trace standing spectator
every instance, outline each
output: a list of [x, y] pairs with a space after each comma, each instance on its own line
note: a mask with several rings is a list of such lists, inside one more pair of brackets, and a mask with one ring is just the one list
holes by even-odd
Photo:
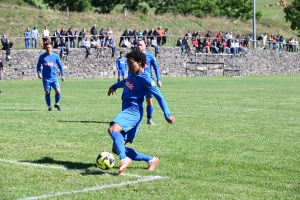
[[[77, 47], [80, 48], [80, 42], [81, 42], [81, 44], [84, 39], [86, 35], [86, 30], [84, 27], [80, 32], [78, 38], [78, 42]], [[83, 45], [84, 44], [81, 45], [82, 47]]]
[[32, 48], [37, 48], [37, 45], [38, 39], [40, 36], [36, 26], [34, 26], [33, 30], [31, 32], [32, 44]]
[[168, 35], [169, 35], [169, 32], [167, 31], [169, 31], [167, 27], [164, 32], [164, 36], [162, 37], [162, 41], [161, 45], [164, 45], [166, 43]]
[[149, 32], [148, 35], [148, 39], [149, 37], [151, 41], [156, 35], [156, 31], [152, 28]]
[[288, 49], [289, 47], [288, 52], [294, 52], [294, 38], [293, 37], [289, 39], [288, 44]]
[[7, 36], [4, 34], [1, 39], [2, 47], [3, 45], [2, 49], [5, 50], [5, 45], [7, 41]]
[[[61, 40], [66, 37], [67, 33], [63, 27], [60, 32], [60, 40]], [[66, 41], [66, 40], [65, 39], [65, 41]]]
[[79, 34], [77, 29], [75, 29], [73, 33], [74, 39], [74, 43], [73, 47], [74, 49], [76, 45], [74, 44], [76, 44], [76, 40], [78, 36], [78, 34]]
[[299, 44], [297, 39], [295, 39], [294, 42], [294, 52], [297, 53], [299, 52]]
[[164, 36], [164, 32], [161, 26], [160, 25], [157, 29], [157, 44], [160, 45], [162, 44], [162, 37]]
[[75, 48], [75, 43], [73, 30], [74, 29], [70, 28], [69, 29], [67, 32], [67, 44], [68, 42], [67, 46], [71, 48]]
[[13, 45], [14, 44], [10, 43], [9, 39], [7, 39], [5, 44], [4, 45], [4, 49], [6, 52], [6, 61], [9, 61], [11, 58], [10, 53]]
[[124, 56], [124, 52], [122, 51], [120, 51], [120, 56], [121, 57], [117, 58], [116, 62], [116, 66], [118, 73], [118, 81], [117, 79], [118, 83], [121, 79], [121, 76], [123, 81], [125, 79], [125, 75], [127, 70], [127, 60]]
[[122, 46], [124, 40], [127, 38], [127, 41], [130, 36], [130, 33], [128, 29], [126, 29], [123, 33], [121, 37], [120, 38], [119, 47]]
[[[49, 39], [50, 35], [50, 33], [48, 29], [48, 26], [45, 26], [45, 29], [43, 31], [43, 37], [42, 35], [43, 41], [43, 45], [44, 45], [45, 45], [45, 41]], [[43, 46], [43, 49], [44, 47], [46, 46]]]
[[25, 45], [26, 49], [30, 48], [30, 42], [31, 32], [29, 27], [25, 30], [24, 34], [25, 40]]
[[141, 28], [140, 28], [138, 32], [137, 33], [138, 38], [141, 39], [143, 38], [143, 32]]
[[62, 57], [65, 53], [66, 51], [67, 56], [69, 52], [67, 46], [65, 39], [66, 38], [62, 38], [62, 40], [58, 39], [59, 41], [58, 43], [58, 47], [57, 48], [61, 50], [60, 52], [60, 56], [62, 59]]
[[51, 44], [54, 45], [56, 41], [57, 38], [60, 38], [60, 33], [57, 28], [56, 30], [53, 34], [51, 38]]
[[107, 37], [113, 37], [113, 32], [109, 26], [108, 29], [106, 32]]
[[[61, 76], [61, 80], [64, 81], [65, 79], [64, 74], [64, 70], [60, 59], [57, 54], [53, 53], [52, 50], [52, 45], [49, 43], [45, 45], [46, 51], [46, 52], [39, 57], [37, 65], [37, 72], [39, 79], [42, 79], [43, 84], [45, 92], [45, 97], [46, 103], [48, 107], [48, 111], [52, 111], [50, 94], [51, 88], [52, 87], [55, 91], [55, 102], [54, 107], [61, 111], [61, 106], [60, 108], [59, 103], [61, 96], [60, 85], [58, 80], [57, 77], [57, 65], [59, 68]], [[41, 70], [41, 65], [43, 66], [42, 71]]]
[[262, 38], [263, 42], [263, 49], [265, 49], [266, 44], [268, 37], [266, 33], [264, 33], [262, 37], [264, 38]]
[[219, 32], [216, 36], [217, 40], [217, 42], [220, 42], [222, 38], [222, 32], [220, 30]]
[[210, 39], [211, 35], [210, 31], [208, 29], [207, 35], [206, 33], [205, 37], [207, 40]]
[[115, 43], [113, 37], [110, 37], [109, 35], [107, 43], [107, 47], [111, 48], [112, 52], [112, 57], [114, 57], [115, 52], [116, 54], [116, 50]]
[[269, 41], [268, 39], [269, 44], [269, 48], [267, 49], [271, 50], [273, 48], [273, 44], [274, 40], [273, 41], [273, 36], [272, 33], [269, 37]]
[[148, 35], [148, 31], [149, 33], [148, 29], [145, 29], [142, 35], [144, 36], [142, 37], [147, 37]]
[[97, 40], [97, 35], [98, 35], [96, 27], [96, 24], [93, 24], [95, 25], [91, 28], [90, 33], [91, 37], [95, 40]]

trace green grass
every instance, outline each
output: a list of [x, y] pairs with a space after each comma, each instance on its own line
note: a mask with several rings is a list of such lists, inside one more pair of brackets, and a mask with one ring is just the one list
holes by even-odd
[[[45, 103], [41, 80], [25, 81], [0, 81], [0, 88], [0, 114], [0, 159], [22, 161], [50, 166], [66, 167], [71, 170], [53, 169], [0, 161], [0, 187], [1, 199], [14, 199], [39, 196], [61, 192], [70, 192], [70, 194], [56, 197], [49, 197], [49, 199], [251, 199], [300, 199], [300, 149], [299, 145], [300, 121], [299, 76], [275, 76], [255, 77], [237, 78], [223, 77], [201, 78], [163, 78], [162, 92], [176, 121], [174, 125], [169, 125], [164, 119], [158, 104], [154, 101], [154, 121], [158, 126], [147, 126], [144, 117], [139, 133], [131, 147], [141, 152], [159, 157], [161, 161], [156, 170], [152, 172], [146, 171], [147, 163], [135, 162], [124, 173], [138, 175], [143, 177], [117, 176], [118, 159], [116, 155], [116, 165], [110, 172], [114, 174], [105, 173], [95, 166], [95, 159], [98, 153], [111, 150], [111, 139], [107, 133], [108, 124], [121, 109], [121, 90], [114, 96], [107, 96], [107, 89], [117, 79], [71, 79], [61, 83], [62, 91], [61, 112], [56, 111], [48, 112]], [[147, 176], [159, 176], [168, 178], [119, 186], [123, 182], [141, 180]], [[77, 193], [73, 192], [97, 186], [110, 186], [114, 183], [119, 187]], [[54, 98], [52, 93], [52, 104]]]

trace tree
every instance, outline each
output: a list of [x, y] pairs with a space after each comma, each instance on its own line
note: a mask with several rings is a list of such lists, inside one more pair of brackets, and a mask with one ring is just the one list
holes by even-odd
[[47, 6], [53, 9], [55, 8], [55, 7], [61, 10], [63, 10], [67, 8], [68, 7], [70, 11], [76, 11], [80, 12], [87, 11], [91, 6], [91, 0], [81, 0], [77, 1], [71, 0], [43, 0], [43, 3], [49, 5]]
[[231, 18], [234, 18], [244, 20], [251, 19], [252, 17], [252, 0], [217, 0], [216, 4], [217, 4], [218, 9], [218, 13], [219, 13], [222, 15], [227, 16]]
[[119, 0], [92, 0], [91, 5], [100, 9], [98, 10], [102, 13], [110, 13], [116, 5], [120, 4], [122, 2]]
[[285, 18], [287, 22], [289, 21], [291, 22], [291, 26], [290, 26], [292, 30], [296, 30], [300, 31], [300, 0], [294, 0], [294, 2], [292, 2], [293, 6], [289, 6], [284, 8]]

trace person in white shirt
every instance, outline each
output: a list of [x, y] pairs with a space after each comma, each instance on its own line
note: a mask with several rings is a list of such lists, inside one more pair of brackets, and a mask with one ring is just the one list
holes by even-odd
[[294, 52], [298, 53], [299, 51], [299, 44], [297, 39], [295, 39], [294, 42]]
[[263, 36], [262, 35], [263, 41], [263, 48], [265, 48], [266, 42], [268, 38], [267, 34], [265, 32]]

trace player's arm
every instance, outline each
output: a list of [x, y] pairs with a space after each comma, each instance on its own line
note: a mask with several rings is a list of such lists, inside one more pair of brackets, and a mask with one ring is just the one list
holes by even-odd
[[64, 71], [61, 61], [57, 55], [56, 62], [59, 68], [61, 75], [61, 80], [64, 81], [65, 79]]
[[160, 70], [158, 66], [157, 62], [154, 56], [151, 58], [151, 65], [152, 65], [156, 76], [157, 82], [158, 87], [161, 87], [162, 85], [161, 81]]
[[41, 79], [42, 79], [41, 68], [42, 62], [41, 55], [38, 60], [37, 66], [37, 70], [38, 78]]
[[125, 86], [126, 80], [126, 79], [123, 80], [118, 82], [114, 84], [109, 88], [108, 92], [108, 96], [113, 95], [114, 93], [118, 93], [115, 91], [119, 88], [123, 88]]
[[175, 118], [172, 116], [170, 112], [167, 104], [162, 94], [158, 88], [155, 84], [154, 80], [151, 80], [153, 81], [149, 84], [148, 82], [147, 86], [148, 90], [152, 93], [157, 100], [164, 114], [164, 116], [167, 122], [171, 124], [175, 122]]

